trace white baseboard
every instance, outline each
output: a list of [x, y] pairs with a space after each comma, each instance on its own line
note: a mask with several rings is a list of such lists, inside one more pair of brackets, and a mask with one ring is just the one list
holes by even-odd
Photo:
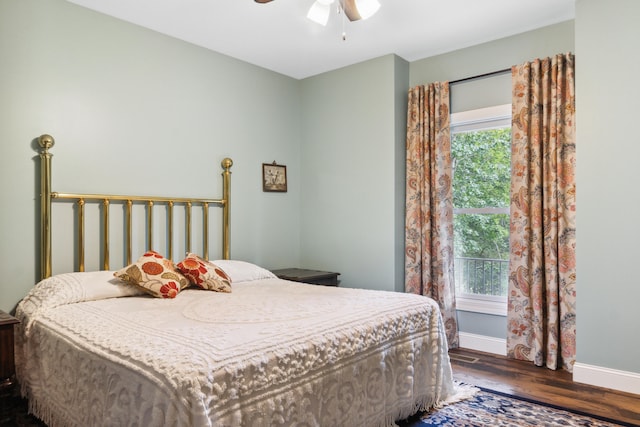
[[506, 356], [506, 339], [485, 336], [462, 332], [459, 332], [459, 343], [461, 348], [463, 348], [495, 354]]
[[[640, 395], [640, 373], [629, 372], [595, 366], [576, 362], [574, 365], [573, 376], [573, 381], [576, 382]], [[506, 339], [492, 337], [462, 332], [459, 332], [459, 344], [461, 348], [468, 349], [506, 356]]]
[[595, 366], [576, 362], [574, 365], [573, 376], [573, 381], [590, 385], [607, 388], [640, 395], [640, 374], [636, 373]]

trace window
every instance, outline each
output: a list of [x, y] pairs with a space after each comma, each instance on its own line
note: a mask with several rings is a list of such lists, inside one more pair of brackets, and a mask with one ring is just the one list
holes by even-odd
[[452, 114], [451, 121], [451, 145], [453, 169], [455, 277], [458, 308], [462, 310], [505, 315], [508, 277], [509, 241], [509, 210], [511, 131], [511, 104]]

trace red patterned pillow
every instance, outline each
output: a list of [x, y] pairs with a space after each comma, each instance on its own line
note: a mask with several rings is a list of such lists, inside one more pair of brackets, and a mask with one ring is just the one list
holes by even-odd
[[144, 254], [134, 263], [114, 273], [114, 276], [126, 282], [139, 287], [146, 292], [156, 297], [163, 298], [175, 298], [180, 291], [188, 286], [189, 282], [176, 268], [173, 262], [165, 258], [155, 251], [149, 251]]
[[184, 260], [177, 264], [177, 268], [182, 274], [188, 278], [191, 283], [202, 289], [228, 293], [231, 292], [231, 280], [223, 270], [214, 264], [201, 258], [197, 254], [188, 253]]

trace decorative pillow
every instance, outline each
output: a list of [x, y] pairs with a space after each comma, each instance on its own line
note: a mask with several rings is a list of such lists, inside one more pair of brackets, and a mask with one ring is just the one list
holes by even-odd
[[252, 263], [236, 260], [216, 260], [212, 262], [223, 270], [234, 283], [246, 281], [277, 278], [272, 272]]
[[191, 283], [202, 289], [228, 293], [231, 292], [231, 280], [223, 270], [214, 264], [201, 258], [197, 254], [188, 253], [184, 260], [177, 264], [177, 268], [184, 276], [188, 278]]
[[163, 298], [175, 298], [180, 291], [188, 286], [189, 282], [176, 268], [173, 262], [165, 258], [155, 251], [148, 251], [134, 263], [114, 273], [114, 276], [124, 281], [139, 287], [146, 292], [156, 297]]

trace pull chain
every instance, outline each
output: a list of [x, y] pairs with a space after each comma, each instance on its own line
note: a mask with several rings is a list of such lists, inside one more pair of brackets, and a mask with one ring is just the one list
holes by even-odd
[[339, 6], [339, 13], [342, 12], [342, 40], [345, 41], [346, 41], [346, 28], [345, 30], [346, 24], [346, 14], [340, 5]]

